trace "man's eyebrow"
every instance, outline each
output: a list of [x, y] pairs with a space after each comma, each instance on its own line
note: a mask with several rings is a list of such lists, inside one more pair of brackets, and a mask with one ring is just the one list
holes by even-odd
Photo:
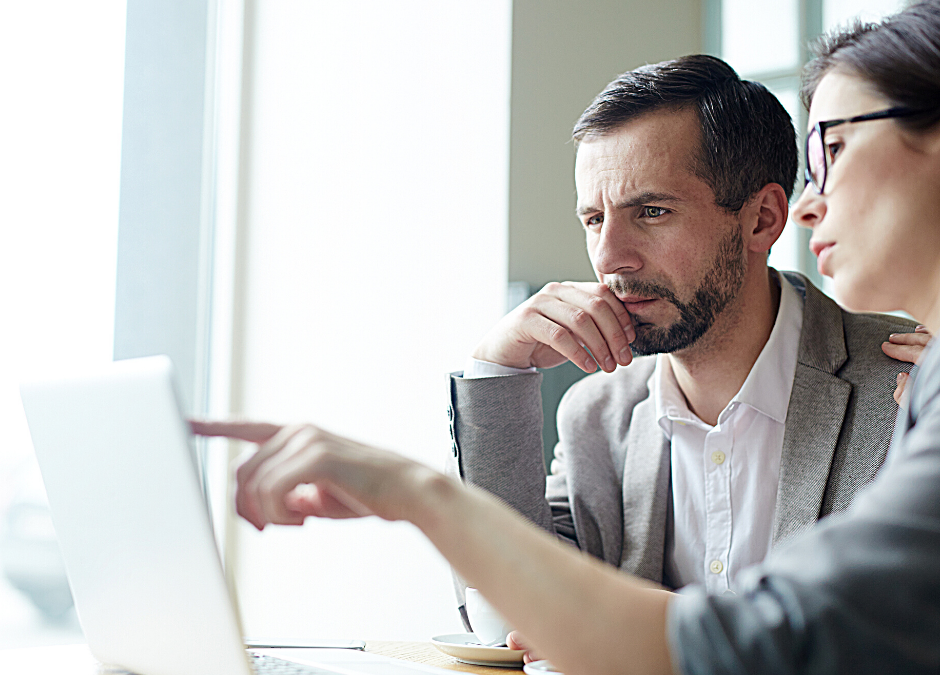
[[[619, 210], [633, 208], [655, 202], [664, 203], [675, 203], [683, 201], [678, 196], [668, 193], [645, 192], [629, 199], [614, 205], [614, 208]], [[582, 216], [604, 210], [593, 206], [579, 206], [576, 210], [576, 216]]]

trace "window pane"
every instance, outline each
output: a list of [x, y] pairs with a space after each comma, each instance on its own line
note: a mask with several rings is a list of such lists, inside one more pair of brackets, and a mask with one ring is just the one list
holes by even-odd
[[[502, 316], [505, 303], [511, 2], [447, 3], [430, 0], [317, 3], [295, 0], [257, 4], [253, 26], [251, 117], [247, 140], [245, 299], [239, 299], [245, 330], [234, 339], [242, 344], [239, 415], [265, 419], [310, 420], [362, 440], [401, 451], [439, 468], [452, 448], [444, 415], [446, 372], [460, 368], [478, 338]], [[386, 639], [425, 640], [432, 634], [461, 630], [448, 566], [412, 526], [367, 520], [333, 522], [310, 519], [303, 528], [268, 528], [260, 534], [240, 520], [236, 566], [244, 629], [254, 635], [311, 634], [319, 637], [382, 636]]]
[[722, 56], [742, 75], [793, 70], [798, 67], [798, 12], [796, 0], [722, 0], [722, 23], [721, 34]]
[[0, 76], [6, 104], [0, 107], [0, 215], [4, 238], [0, 268], [0, 316], [4, 316], [4, 329], [0, 334], [0, 426], [6, 431], [0, 458], [0, 648], [82, 641], [74, 614], [68, 614], [70, 598], [18, 393], [18, 382], [31, 373], [87, 360], [110, 361], [112, 349], [123, 75], [125, 3], [121, 0], [86, 3], [54, 0], [40, 3], [0, 3]]
[[[806, 257], [803, 253], [802, 249], [805, 244], [799, 236], [799, 227], [791, 221], [786, 226], [781, 236], [772, 248], [768, 261], [770, 265], [780, 270], [789, 270], [802, 271], [801, 264]], [[799, 128], [801, 106], [798, 95], [798, 89], [794, 86], [777, 88], [769, 87], [772, 93], [778, 98], [793, 120], [797, 130], [798, 147], [802, 149], [802, 135]], [[798, 175], [791, 202], [799, 195], [798, 191], [802, 185], [801, 174]]]
[[844, 25], [857, 18], [866, 21], [877, 21], [885, 16], [901, 10], [907, 4], [902, 0], [823, 0], [823, 18], [824, 30], [828, 31]]

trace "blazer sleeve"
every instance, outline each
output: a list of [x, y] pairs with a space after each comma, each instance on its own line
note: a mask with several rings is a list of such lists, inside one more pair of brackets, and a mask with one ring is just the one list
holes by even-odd
[[670, 642], [675, 661], [683, 673], [850, 673], [862, 675], [893, 672], [914, 673], [940, 673], [940, 426], [940, 349], [928, 356], [913, 387], [910, 414], [904, 409], [884, 469], [845, 512], [830, 517], [775, 552], [764, 563], [741, 574], [736, 595], [708, 596], [699, 589], [671, 603], [668, 622]]
[[[450, 375], [450, 415], [453, 449], [461, 478], [466, 482], [488, 491], [548, 532], [555, 533], [553, 509], [564, 509], [564, 504], [551, 506], [546, 498], [546, 477], [542, 441], [541, 373], [528, 373], [506, 376], [465, 379], [455, 373]], [[560, 491], [567, 495], [558, 480], [554, 480], [552, 492]]]

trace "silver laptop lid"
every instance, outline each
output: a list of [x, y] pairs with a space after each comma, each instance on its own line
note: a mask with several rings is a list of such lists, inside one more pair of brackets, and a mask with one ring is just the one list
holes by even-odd
[[99, 661], [149, 675], [240, 675], [250, 672], [235, 611], [228, 594], [191, 449], [188, 426], [182, 418], [174, 388], [172, 364], [166, 356], [115, 362], [85, 375], [21, 384], [21, 395], [78, 614], [90, 649]]

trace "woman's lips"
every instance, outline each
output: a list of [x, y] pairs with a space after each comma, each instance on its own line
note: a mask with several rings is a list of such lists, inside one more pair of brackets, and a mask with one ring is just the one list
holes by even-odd
[[827, 271], [827, 263], [836, 242], [826, 242], [810, 241], [810, 250], [817, 256], [817, 269], [821, 275], [832, 276], [831, 270]]

